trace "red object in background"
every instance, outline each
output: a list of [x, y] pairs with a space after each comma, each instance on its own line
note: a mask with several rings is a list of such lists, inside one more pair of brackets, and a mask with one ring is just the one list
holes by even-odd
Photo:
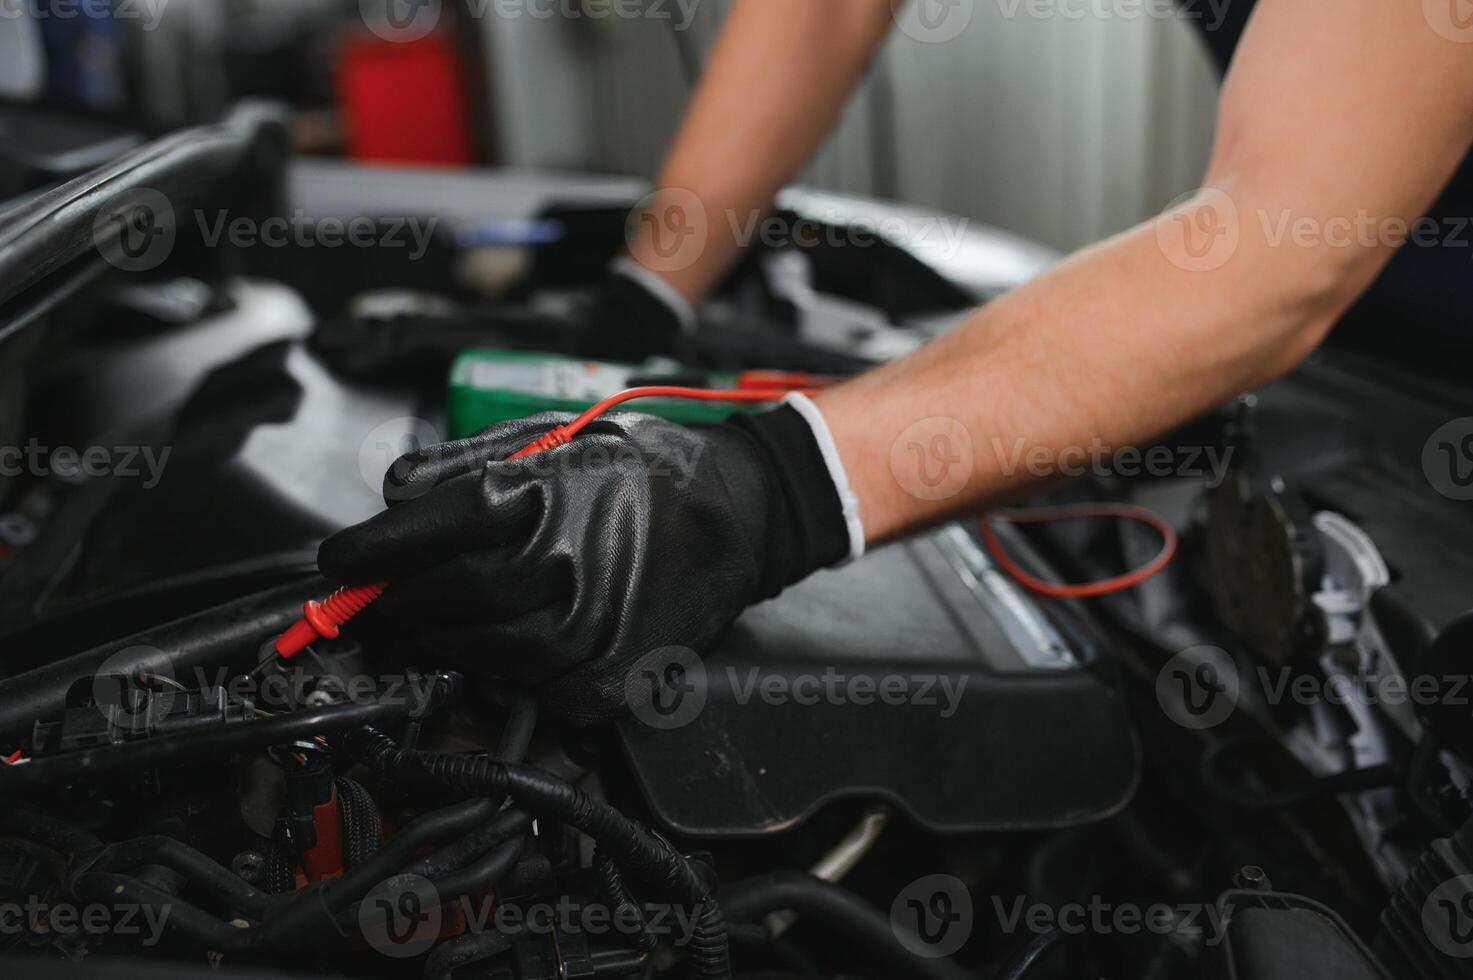
[[471, 125], [466, 96], [466, 75], [453, 38], [442, 32], [414, 41], [387, 41], [371, 35], [345, 38], [339, 55], [338, 90], [348, 155], [360, 161], [466, 165], [473, 161]]

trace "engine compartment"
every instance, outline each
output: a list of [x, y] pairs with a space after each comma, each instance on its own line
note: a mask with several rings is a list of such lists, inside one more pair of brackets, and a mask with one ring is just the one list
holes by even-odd
[[[341, 182], [290, 168], [272, 115], [255, 108], [0, 214], [0, 268], [7, 270], [0, 334], [4, 440], [25, 464], [0, 483], [0, 750], [17, 753], [0, 774], [0, 945], [21, 975], [122, 970], [540, 979], [603, 976], [1237, 977], [1466, 975], [1459, 907], [1472, 892], [1466, 650], [1473, 610], [1473, 520], [1414, 453], [1471, 403], [1467, 389], [1331, 347], [1286, 379], [1063, 484], [1036, 502], [1119, 501], [1150, 507], [1183, 534], [1177, 563], [1132, 592], [1087, 602], [1034, 596], [1000, 571], [971, 520], [883, 549], [748, 611], [715, 651], [669, 651], [640, 674], [655, 696], [617, 726], [579, 730], [538, 715], [535, 700], [481, 663], [460, 661], [372, 610], [286, 668], [265, 647], [330, 585], [314, 573], [317, 542], [382, 507], [381, 474], [403, 450], [446, 438], [445, 375], [455, 354], [473, 347], [583, 354], [566, 312], [620, 243], [627, 204], [487, 183], [561, 232], [517, 252], [494, 296], [451, 274], [492, 260], [462, 234], [435, 240], [443, 262], [297, 246], [264, 254], [179, 245], [167, 266], [137, 275], [106, 266], [68, 226], [91, 227], [97, 187], [181, 182], [232, 208], [278, 210], [352, 211]], [[711, 305], [681, 371], [772, 369], [848, 374], [924, 340], [989, 293], [897, 249], [814, 248], [745, 263]], [[997, 525], [1009, 553], [1043, 577], [1094, 578], [1148, 559], [1158, 542], [1134, 524]], [[817, 294], [866, 310], [853, 324], [778, 288], [796, 257]], [[413, 202], [425, 184], [408, 174], [396, 199]]]

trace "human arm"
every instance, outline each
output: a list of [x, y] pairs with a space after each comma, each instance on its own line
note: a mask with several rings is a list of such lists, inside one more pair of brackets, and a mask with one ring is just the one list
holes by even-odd
[[[768, 209], [774, 196], [809, 159], [836, 122], [845, 103], [893, 22], [892, 0], [736, 0], [731, 9], [657, 182], [647, 221], [630, 244], [629, 258], [665, 281], [688, 302], [700, 301], [717, 283], [741, 252], [740, 231]], [[684, 207], [691, 201], [699, 202], [704, 236], [699, 247], [670, 255], [657, 237], [671, 207]], [[691, 215], [678, 215], [674, 221], [688, 222]]]
[[[1286, 372], [1310, 353], [1389, 259], [1405, 230], [1433, 200], [1473, 140], [1473, 45], [1454, 43], [1432, 29], [1418, 4], [1389, 4], [1368, 0], [1260, 0], [1223, 87], [1215, 147], [1201, 193], [1166, 214], [1074, 256], [1038, 279], [980, 310], [956, 329], [918, 352], [817, 397], [858, 497], [867, 538], [874, 543], [1016, 496], [1040, 476], [1036, 467], [1009, 465], [1036, 448], [1046, 460], [1094, 443], [1117, 448], [1138, 444], [1232, 396]], [[936, 433], [970, 442], [972, 464], [949, 495], [919, 494], [907, 465], [938, 464], [925, 439]], [[1208, 249], [1204, 228], [1224, 230]], [[1199, 237], [1188, 251], [1187, 230]]]

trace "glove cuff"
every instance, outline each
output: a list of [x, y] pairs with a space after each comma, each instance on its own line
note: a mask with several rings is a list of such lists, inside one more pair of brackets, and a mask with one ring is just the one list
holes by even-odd
[[697, 323], [695, 311], [685, 299], [661, 277], [625, 256], [610, 262], [604, 288], [606, 300], [614, 315], [613, 324], [621, 334], [617, 339], [617, 349], [626, 356], [632, 352], [642, 356], [653, 354], [667, 354], [678, 349], [680, 339], [696, 331]]
[[[823, 443], [833, 446], [825, 424], [820, 435], [804, 411], [790, 401], [769, 413], [734, 415], [727, 424], [745, 433], [759, 457], [768, 504], [761, 595], [768, 598], [815, 571], [857, 556], [863, 549], [863, 535], [856, 516], [851, 523], [845, 497], [852, 498], [836, 452], [826, 453]], [[828, 459], [831, 454], [837, 466], [837, 479]]]
[[631, 280], [664, 305], [685, 333], [694, 333], [698, 326], [697, 316], [694, 307], [664, 278], [626, 256], [620, 256], [611, 261], [607, 269], [611, 275]]

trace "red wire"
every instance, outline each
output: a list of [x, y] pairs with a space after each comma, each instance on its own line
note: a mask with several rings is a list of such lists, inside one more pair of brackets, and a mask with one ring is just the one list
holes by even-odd
[[674, 386], [647, 386], [625, 390], [598, 402], [566, 425], [558, 426], [507, 458], [514, 461], [565, 444], [595, 420], [618, 405], [640, 398], [658, 397], [691, 400], [731, 402], [776, 402], [791, 389], [766, 388], [735, 390], [706, 389]]
[[[1175, 559], [1179, 544], [1176, 532], [1169, 522], [1149, 510], [1126, 504], [1076, 504], [1053, 507], [998, 510], [983, 517], [981, 527], [985, 542], [1000, 567], [1026, 588], [1042, 595], [1068, 599], [1091, 598], [1114, 594], [1137, 586], [1165, 569]], [[1128, 573], [1106, 580], [1080, 584], [1055, 584], [1036, 578], [1016, 563], [1003, 548], [989, 522], [995, 518], [1017, 524], [1030, 523], [1048, 523], [1072, 519], [1104, 518], [1132, 520], [1152, 526], [1163, 538], [1163, 548], [1152, 561]]]
[[[554, 428], [507, 458], [514, 460], [539, 453], [565, 444], [601, 415], [620, 404], [639, 398], [654, 397], [680, 398], [690, 400], [733, 402], [769, 402], [778, 400], [788, 392], [777, 387], [743, 390], [723, 390], [668, 386], [646, 386], [622, 391], [597, 403], [570, 422]], [[358, 586], [345, 586], [321, 603], [310, 601], [304, 606], [304, 616], [277, 638], [273, 645], [278, 656], [285, 661], [293, 657], [319, 638], [331, 638], [338, 635], [338, 628], [379, 597], [389, 583], [380, 582]]]
[[[1066, 519], [1076, 517], [1114, 517], [1138, 520], [1157, 528], [1166, 542], [1160, 555], [1147, 566], [1115, 579], [1078, 586], [1056, 585], [1034, 578], [1006, 555], [985, 518], [982, 523], [983, 536], [1001, 567], [1026, 587], [1041, 594], [1064, 598], [1083, 598], [1103, 595], [1133, 587], [1160, 571], [1174, 558], [1178, 537], [1168, 523], [1148, 511], [1123, 505], [1090, 505], [1086, 506], [998, 512], [994, 515], [1020, 523]], [[637, 399], [655, 397], [727, 402], [768, 402], [779, 400], [788, 391], [775, 386], [730, 390], [667, 386], [650, 386], [628, 389], [599, 401], [566, 425], [558, 425], [506, 459], [516, 460], [564, 445], [595, 420], [618, 405]], [[276, 641], [276, 650], [283, 659], [292, 657], [320, 636], [336, 636], [339, 627], [379, 597], [388, 583], [344, 587], [322, 604], [308, 602], [304, 617]]]

